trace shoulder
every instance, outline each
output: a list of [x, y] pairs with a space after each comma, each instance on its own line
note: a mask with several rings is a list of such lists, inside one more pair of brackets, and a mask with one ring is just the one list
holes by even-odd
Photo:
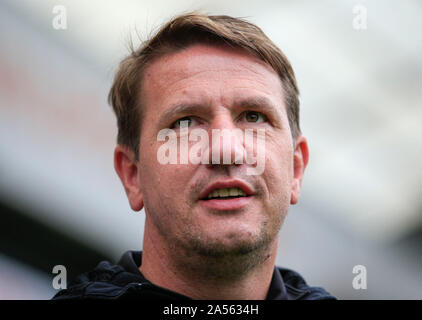
[[282, 277], [289, 299], [300, 300], [335, 300], [337, 299], [323, 288], [318, 286], [309, 286], [303, 277], [297, 272], [291, 269], [279, 267], [275, 267], [280, 273]]
[[129, 287], [133, 283], [137, 284], [142, 283], [142, 278], [128, 272], [121, 265], [113, 265], [107, 261], [102, 261], [91, 271], [81, 274], [68, 284], [67, 288], [60, 291], [52, 298], [53, 300], [72, 299], [101, 298], [114, 298], [118, 296]]
[[93, 299], [104, 299], [108, 300], [121, 299], [154, 300], [185, 300], [189, 298], [161, 287], [154, 285], [145, 278], [137, 269], [133, 260], [133, 267], [126, 260], [126, 264], [121, 260], [116, 266], [107, 261], [100, 262], [94, 270], [82, 274], [69, 283], [67, 288], [58, 292], [52, 299], [55, 300], [70, 300]]

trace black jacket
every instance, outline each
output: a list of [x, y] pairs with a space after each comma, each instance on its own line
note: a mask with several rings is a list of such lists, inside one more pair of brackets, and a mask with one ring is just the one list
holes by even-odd
[[[100, 262], [94, 270], [80, 275], [68, 285], [68, 288], [60, 291], [52, 298], [56, 300], [69, 299], [132, 299], [159, 300], [163, 299], [168, 300], [191, 300], [191, 298], [155, 285], [148, 281], [138, 269], [142, 262], [142, 251], [127, 251], [121, 258], [117, 265], [113, 265], [106, 261]], [[296, 272], [292, 270], [283, 268], [275, 267], [269, 291], [267, 296], [267, 300], [318, 300], [337, 299], [320, 287], [314, 287], [308, 286], [304, 279]]]

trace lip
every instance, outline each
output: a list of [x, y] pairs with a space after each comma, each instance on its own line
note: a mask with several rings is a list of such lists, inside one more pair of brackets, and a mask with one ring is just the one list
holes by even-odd
[[247, 197], [243, 197], [228, 199], [217, 199], [203, 200], [199, 200], [200, 205], [206, 208], [214, 210], [238, 210], [246, 206], [252, 199], [251, 195]]
[[[236, 179], [231, 179], [233, 180], [223, 180], [217, 181], [213, 183], [208, 186], [201, 192], [200, 196], [200, 200], [208, 202], [214, 200], [206, 200], [206, 198], [210, 192], [211, 192], [216, 189], [221, 188], [232, 188], [237, 187], [244, 191], [245, 192], [247, 196], [250, 196], [254, 194], [254, 192], [252, 188], [246, 183], [240, 180]], [[236, 200], [240, 199], [245, 198], [247, 199], [248, 197], [241, 197], [236, 199], [216, 200], [219, 201], [227, 201]]]

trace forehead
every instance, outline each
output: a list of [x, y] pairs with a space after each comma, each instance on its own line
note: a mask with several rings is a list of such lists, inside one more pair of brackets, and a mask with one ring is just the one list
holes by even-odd
[[191, 99], [198, 103], [229, 105], [233, 99], [243, 98], [247, 95], [256, 96], [264, 96], [272, 101], [276, 105], [283, 105], [283, 97], [281, 80], [273, 69], [267, 64], [244, 50], [232, 48], [198, 44], [189, 47], [181, 51], [165, 55], [154, 61], [146, 68], [143, 79], [142, 95], [144, 112], [149, 113], [152, 107], [157, 115], [167, 105], [174, 104], [175, 100]]

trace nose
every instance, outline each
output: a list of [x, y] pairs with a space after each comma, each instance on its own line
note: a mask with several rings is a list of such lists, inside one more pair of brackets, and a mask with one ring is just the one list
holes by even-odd
[[244, 163], [245, 153], [246, 151], [244, 146], [243, 131], [235, 125], [230, 114], [220, 114], [213, 119], [208, 132], [210, 144], [208, 156], [210, 160], [208, 167], [211, 167], [217, 165], [238, 165]]

